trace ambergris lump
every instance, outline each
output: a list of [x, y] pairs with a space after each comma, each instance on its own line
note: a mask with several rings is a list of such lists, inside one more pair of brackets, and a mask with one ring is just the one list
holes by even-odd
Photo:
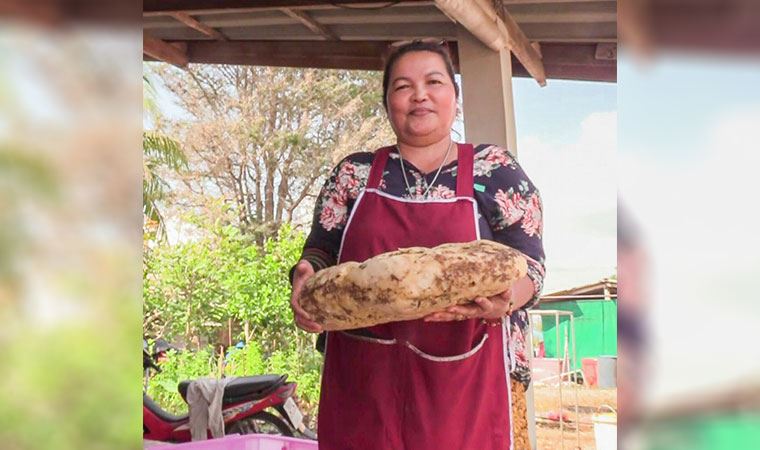
[[526, 275], [527, 264], [524, 256], [518, 251], [493, 241], [479, 240], [466, 243], [444, 244], [433, 248], [413, 247], [378, 255], [362, 263], [348, 262], [319, 271], [306, 282], [299, 304], [326, 330], [354, 329], [390, 322], [417, 319], [454, 305], [468, 303], [478, 296], [493, 296], [506, 290], [517, 280]]

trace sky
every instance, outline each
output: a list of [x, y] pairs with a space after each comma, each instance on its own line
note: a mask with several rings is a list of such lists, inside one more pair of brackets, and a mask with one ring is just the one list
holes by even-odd
[[757, 277], [760, 267], [760, 213], [758, 208], [760, 153], [760, 61], [672, 56], [645, 65], [635, 64], [623, 54], [618, 66], [620, 122], [618, 176], [621, 203], [630, 211], [640, 231], [648, 257], [646, 290], [650, 292], [643, 309], [647, 312], [653, 332], [651, 352], [653, 372], [648, 400], [654, 406], [690, 396], [733, 388], [752, 379], [760, 381], [760, 349], [756, 332], [760, 327], [760, 304], [757, 300]]
[[547, 275], [545, 279], [544, 294], [592, 283], [616, 273], [616, 175], [615, 170], [617, 118], [616, 104], [617, 86], [613, 83], [549, 80], [546, 87], [540, 87], [534, 80], [519, 78], [513, 81], [513, 88], [516, 119], [518, 160], [542, 195], [544, 214], [544, 243]]
[[515, 79], [514, 89], [519, 161], [541, 192], [544, 202], [547, 273], [544, 293], [595, 281], [614, 272], [616, 264], [616, 211], [618, 200], [630, 212], [641, 234], [648, 259], [644, 291], [650, 293], [643, 308], [652, 332], [649, 364], [652, 370], [645, 399], [655, 408], [714, 392], [718, 393], [760, 379], [760, 346], [756, 345], [760, 319], [760, 302], [755, 300], [760, 263], [760, 147], [760, 60], [740, 60], [725, 56], [705, 57], [668, 55], [643, 65], [622, 53], [618, 60], [618, 84], [552, 81], [543, 89], [529, 79]]

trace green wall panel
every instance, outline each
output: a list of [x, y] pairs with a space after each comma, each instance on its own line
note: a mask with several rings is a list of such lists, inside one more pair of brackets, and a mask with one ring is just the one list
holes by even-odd
[[648, 444], [643, 447], [652, 450], [731, 450], [760, 449], [760, 412], [748, 412], [746, 413], [717, 413], [712, 415], [678, 418], [661, 421], [657, 424], [647, 428], [647, 438]]
[[[617, 300], [579, 299], [574, 300], [560, 301], [540, 304], [538, 310], [559, 310], [572, 312], [574, 316], [576, 343], [577, 361], [573, 368], [579, 369], [583, 358], [607, 355], [617, 356]], [[572, 356], [572, 337], [569, 326], [570, 320], [568, 316], [560, 316], [559, 337], [559, 349], [557, 345], [556, 324], [554, 316], [543, 316], [542, 320], [546, 357], [555, 358], [561, 356], [563, 351], [565, 333], [567, 329], [568, 343], [568, 351]]]

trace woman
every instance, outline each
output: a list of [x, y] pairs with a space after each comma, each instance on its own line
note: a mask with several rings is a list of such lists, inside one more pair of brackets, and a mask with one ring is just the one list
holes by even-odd
[[293, 291], [291, 302], [297, 326], [309, 332], [322, 330], [299, 306], [299, 296], [304, 283], [315, 271], [336, 263], [365, 260], [378, 254], [412, 246], [432, 247], [446, 242], [466, 242], [480, 238], [496, 240], [524, 252], [529, 262], [529, 274], [515, 284], [511, 290], [489, 298], [476, 298], [471, 304], [449, 308], [418, 320], [384, 324], [365, 329], [328, 333], [318, 424], [320, 449], [510, 449], [511, 435], [507, 316], [535, 302], [543, 277], [543, 250], [541, 240], [541, 205], [538, 193], [509, 153], [498, 146], [455, 144], [450, 136], [457, 109], [458, 91], [450, 58], [444, 46], [418, 41], [399, 46], [386, 62], [383, 82], [384, 104], [398, 143], [394, 146], [348, 156], [333, 171], [318, 199], [312, 231], [306, 243], [302, 258], [293, 270]]

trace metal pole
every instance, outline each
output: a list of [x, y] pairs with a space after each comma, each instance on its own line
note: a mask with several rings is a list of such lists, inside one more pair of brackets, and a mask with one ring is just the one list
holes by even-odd
[[[534, 450], [537, 450], [536, 431], [536, 421], [533, 383], [532, 379], [526, 390], [526, 413], [528, 424], [528, 432], [530, 448]], [[534, 327], [533, 318], [537, 316], [529, 315], [529, 339], [527, 339], [528, 349], [526, 349], [527, 355], [530, 360], [530, 369], [532, 372], [534, 354], [533, 356], [534, 343], [533, 341], [534, 335], [533, 331]], [[537, 317], [541, 320], [541, 315]]]
[[[577, 371], [576, 373], [576, 377], [574, 381], [575, 401], [576, 423], [576, 433], [577, 447], [580, 448], [580, 424], [579, 407], [578, 392]], [[572, 340], [572, 351], [573, 365], [578, 364], [577, 358], [576, 347], [576, 336], [574, 328], [574, 315], [570, 315], [570, 321]]]
[[[561, 446], [562, 450], [564, 450], [564, 425], [562, 412], [563, 408], [562, 383], [562, 378], [560, 375], [559, 381], [559, 398], [560, 402], [559, 417], [561, 437]], [[555, 312], [556, 338], [556, 354], [557, 358], [560, 362], [560, 366], [559, 369], [561, 375], [562, 372], [562, 362], [564, 359], [564, 354], [562, 360], [559, 359], [560, 327], [559, 312]]]

